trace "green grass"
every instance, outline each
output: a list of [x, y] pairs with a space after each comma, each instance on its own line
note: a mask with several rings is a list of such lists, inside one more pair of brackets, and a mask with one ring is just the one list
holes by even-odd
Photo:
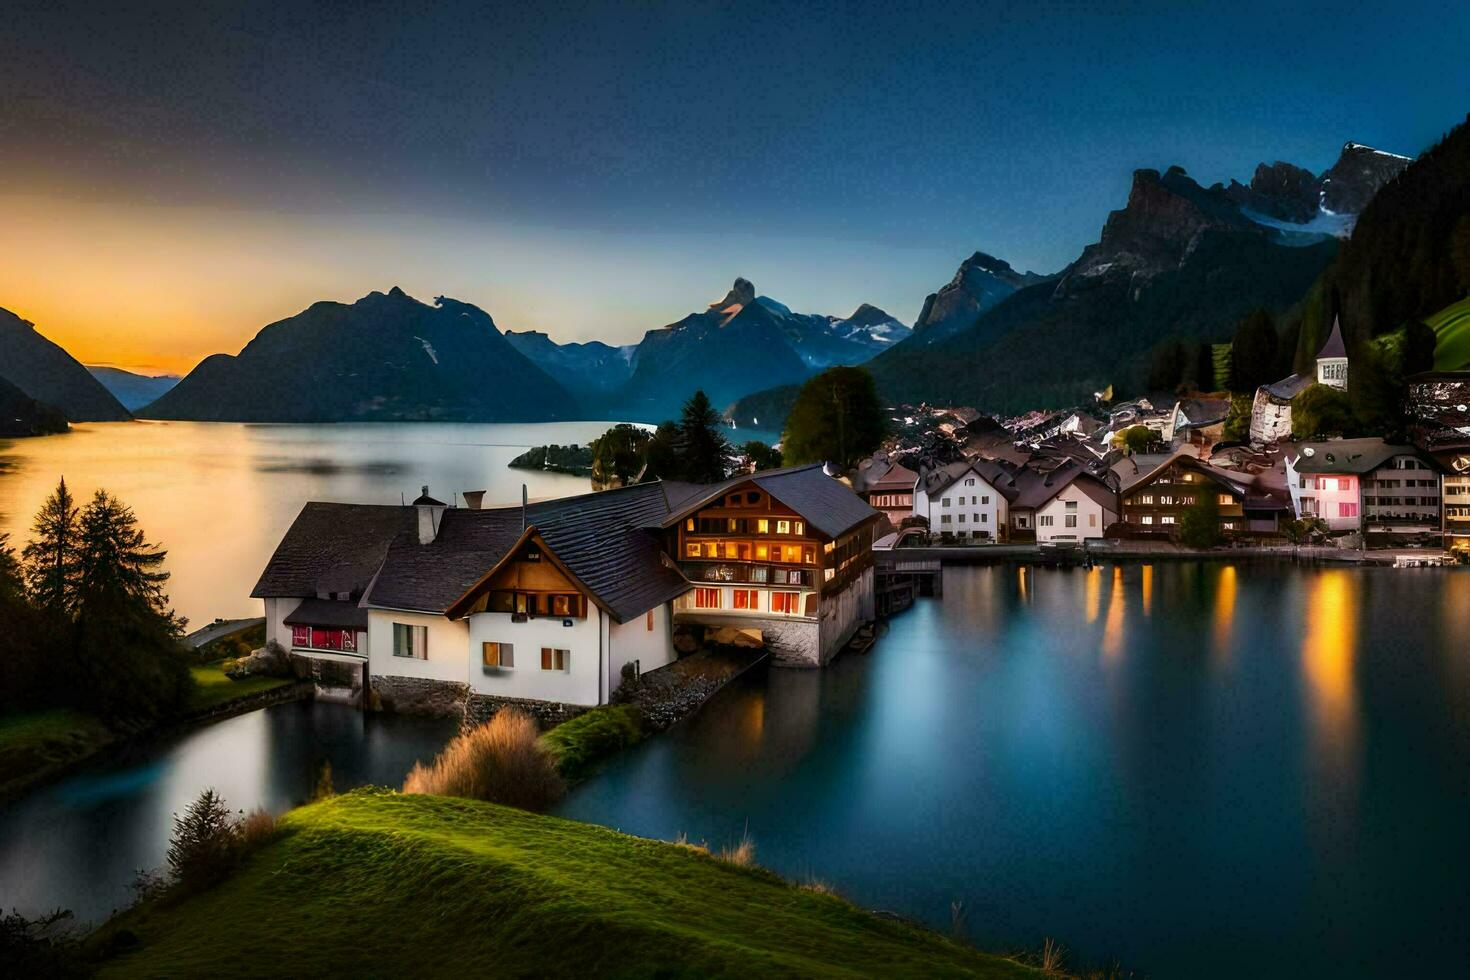
[[542, 740], [556, 758], [558, 771], [567, 780], [577, 780], [590, 775], [602, 760], [641, 741], [646, 733], [641, 713], [633, 706], [621, 705], [595, 708], [559, 725], [544, 735]]
[[1437, 338], [1435, 365], [1436, 370], [1445, 371], [1461, 370], [1470, 365], [1470, 296], [1427, 318], [1425, 322], [1435, 331]]
[[94, 937], [100, 949], [115, 930], [128, 929], [140, 939], [137, 948], [102, 964], [102, 976], [542, 976], [911, 976], [1040, 977], [1040, 973], [1006, 958], [983, 954], [920, 928], [872, 916], [839, 898], [798, 888], [761, 869], [732, 867], [690, 848], [623, 835], [603, 828], [472, 801], [361, 790], [295, 810], [282, 818], [282, 835], [251, 856], [237, 873], [207, 892], [126, 912]]
[[190, 666], [196, 685], [185, 705], [186, 714], [207, 710], [240, 698], [281, 687], [293, 683], [288, 679], [269, 677], [250, 677], [240, 680], [233, 680], [224, 674], [221, 663]]
[[114, 740], [116, 736], [107, 726], [95, 717], [70, 709], [55, 709], [38, 712], [0, 717], [0, 796], [9, 795], [40, 779], [88, 757]]
[[1225, 343], [1221, 344], [1213, 344], [1211, 352], [1214, 369], [1214, 386], [1212, 390], [1222, 391], [1229, 389], [1231, 370], [1231, 359], [1233, 347], [1233, 343]]

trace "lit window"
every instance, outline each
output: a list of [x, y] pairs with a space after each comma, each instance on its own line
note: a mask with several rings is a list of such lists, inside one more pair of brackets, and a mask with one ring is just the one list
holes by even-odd
[[769, 557], [770, 548], [764, 544], [757, 544], [755, 547], [755, 555], [757, 560], [767, 560]]
[[1144, 494], [1139, 499], [1139, 503], [1147, 505], [1154, 503], [1154, 498], [1152, 494]]
[[758, 519], [757, 524], [758, 532], [764, 534], [770, 532], [770, 521], [767, 519]]
[[687, 557], [699, 558], [701, 554], [701, 545], [697, 542], [689, 542], [686, 546]]
[[800, 594], [795, 592], [772, 592], [770, 596], [771, 600], [771, 612], [794, 614], [799, 611], [798, 603]]
[[804, 534], [804, 522], [799, 520], [794, 522], [793, 523], [793, 534], [800, 535]]
[[551, 614], [560, 617], [580, 615], [580, 597], [571, 595], [554, 595], [551, 601]]
[[513, 643], [485, 642], [482, 645], [482, 665], [487, 668], [512, 669], [514, 665], [513, 650]]
[[541, 670], [568, 671], [570, 650], [557, 648], [541, 647]]
[[803, 562], [806, 564], [815, 564], [815, 547], [808, 546], [803, 549]]
[[791, 533], [791, 522], [788, 520], [778, 520], [776, 529], [778, 534], [786, 535]]
[[1174, 524], [1175, 520], [1174, 516], [1170, 515], [1165, 515], [1160, 518], [1160, 524]]
[[1142, 515], [1139, 519], [1141, 524], [1146, 525], [1151, 525], [1153, 522], [1153, 517], [1150, 515]]
[[695, 588], [695, 608], [710, 608], [717, 609], [721, 607], [720, 590], [716, 588]]
[[695, 518], [690, 518], [686, 520], [686, 530], [691, 532], [695, 531], [696, 527]]
[[1222, 505], [1229, 505], [1233, 503], [1233, 497], [1229, 494], [1218, 494], [1218, 502]]
[[734, 609], [759, 610], [759, 590], [737, 589], [733, 593]]

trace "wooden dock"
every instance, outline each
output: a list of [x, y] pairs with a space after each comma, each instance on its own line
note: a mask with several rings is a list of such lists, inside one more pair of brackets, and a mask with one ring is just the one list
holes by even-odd
[[942, 565], [938, 559], [913, 559], [892, 554], [879, 556], [875, 568], [875, 594], [876, 614], [881, 620], [909, 608], [918, 596], [942, 597], [943, 591]]

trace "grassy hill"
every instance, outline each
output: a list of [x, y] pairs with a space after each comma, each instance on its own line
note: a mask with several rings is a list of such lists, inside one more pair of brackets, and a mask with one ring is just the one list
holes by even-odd
[[1425, 319], [1426, 323], [1435, 331], [1437, 338], [1435, 361], [1436, 370], [1447, 371], [1463, 369], [1470, 366], [1470, 296]]
[[726, 864], [691, 848], [633, 837], [603, 828], [467, 800], [361, 790], [293, 811], [283, 818], [283, 834], [250, 857], [238, 872], [215, 888], [183, 900], [138, 908], [105, 927], [101, 938], [125, 928], [138, 935], [138, 947], [103, 964], [102, 976], [476, 976], [487, 975], [780, 976], [903, 975], [1019, 978], [1043, 975], [1008, 959], [979, 953], [927, 930], [873, 916], [835, 897], [794, 886], [763, 870]]

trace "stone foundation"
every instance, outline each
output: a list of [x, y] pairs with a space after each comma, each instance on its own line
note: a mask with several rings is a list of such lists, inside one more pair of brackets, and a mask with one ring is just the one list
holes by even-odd
[[371, 697], [368, 706], [373, 710], [438, 717], [464, 717], [469, 687], [465, 683], [399, 676], [374, 676], [371, 681]]
[[533, 717], [544, 732], [589, 710], [589, 706], [470, 693], [463, 705], [464, 728], [472, 728], [487, 722], [502, 709], [513, 708]]

